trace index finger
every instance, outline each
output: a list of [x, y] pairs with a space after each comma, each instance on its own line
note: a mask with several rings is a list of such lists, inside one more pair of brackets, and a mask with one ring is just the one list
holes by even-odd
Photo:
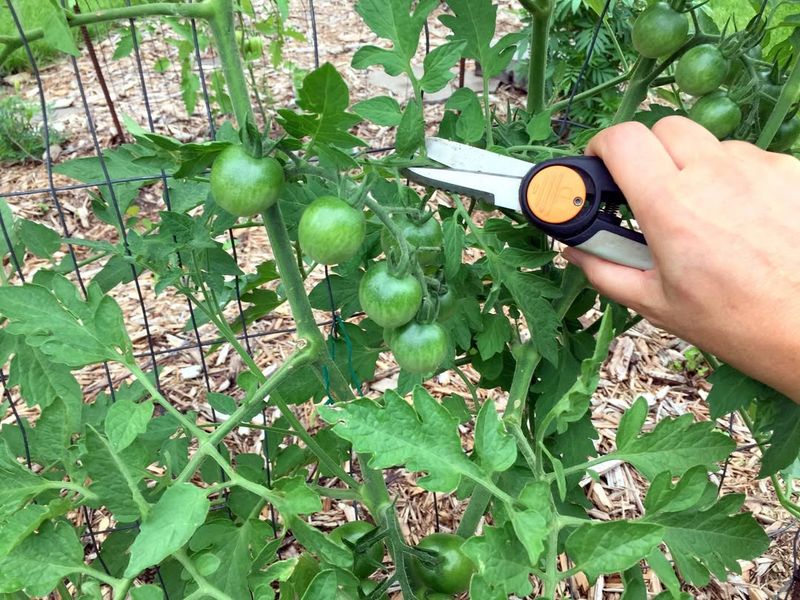
[[671, 180], [678, 175], [679, 169], [659, 139], [643, 124], [636, 122], [627, 122], [606, 129], [597, 134], [589, 143], [586, 149], [586, 154], [600, 157], [625, 196], [635, 216], [645, 230], [659, 204], [657, 196], [664, 183]]

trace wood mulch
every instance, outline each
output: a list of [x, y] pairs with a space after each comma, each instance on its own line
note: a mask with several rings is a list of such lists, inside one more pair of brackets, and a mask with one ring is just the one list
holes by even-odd
[[[601, 438], [596, 442], [600, 454], [613, 450], [616, 427], [624, 411], [641, 395], [650, 405], [648, 427], [661, 419], [690, 412], [698, 419], [710, 419], [706, 402], [709, 383], [684, 369], [687, 344], [643, 322], [614, 342], [592, 405], [592, 418]], [[212, 412], [206, 400], [207, 390], [236, 394], [235, 380], [242, 363], [227, 344], [205, 356], [209, 383], [204, 379], [194, 333], [184, 328], [190, 316], [187, 300], [167, 291], [156, 297], [150, 276], [139, 277], [143, 303], [133, 283], [114, 288], [113, 295], [122, 308], [142, 365], [151, 368], [150, 352], [155, 353], [161, 387], [172, 403], [184, 410], [195, 410], [210, 421]], [[747, 505], [773, 540], [764, 556], [741, 564], [742, 573], [689, 592], [696, 598], [713, 599], [747, 598], [761, 600], [785, 593], [793, 571], [792, 546], [797, 527], [793, 519], [781, 509], [767, 480], [757, 480], [758, 455], [742, 422], [723, 420], [717, 425], [730, 430], [739, 448], [715, 478], [724, 492], [746, 493]], [[183, 141], [208, 139], [209, 127], [201, 102], [192, 116], [186, 114], [180, 91], [180, 69], [175, 46], [164, 41], [177, 37], [168, 27], [151, 21], [142, 31], [141, 51], [147, 94], [155, 130]], [[394, 94], [401, 102], [407, 93], [404, 83], [376, 72], [355, 71], [349, 64], [354, 52], [365, 43], [379, 43], [356, 15], [351, 3], [320, 2], [316, 5], [320, 60], [333, 63], [349, 84], [353, 102], [380, 94]], [[65, 60], [42, 68], [41, 75], [52, 126], [62, 133], [64, 141], [50, 149], [55, 163], [95, 153], [72, 63]], [[412, 543], [435, 529], [454, 531], [464, 507], [454, 496], [429, 493], [416, 486], [414, 475], [399, 469], [386, 472], [405, 534]], [[307, 3], [293, 2], [290, 25], [308, 37], [305, 41], [289, 41], [284, 52], [289, 62], [275, 69], [264, 59], [252, 64], [256, 87], [270, 106], [294, 106], [294, 75], [315, 65]], [[647, 483], [628, 465], [611, 463], [601, 466], [598, 482], [587, 478], [582, 485], [593, 504], [592, 517], [603, 520], [640, 515]], [[7, 193], [48, 189], [47, 171], [41, 162], [0, 168], [0, 191], [16, 215], [41, 222], [63, 233], [52, 195], [47, 192], [5, 197]], [[115, 29], [94, 41], [116, 110], [147, 126], [145, 104], [134, 56], [111, 59], [122, 29]], [[258, 364], [266, 370], [274, 368], [293, 351], [292, 318], [287, 306], [283, 306], [251, 327], [251, 347]], [[69, 236], [117, 241], [116, 230], [93, 216], [91, 189], [58, 191]], [[107, 148], [115, 133], [94, 72], [85, 53], [76, 62], [101, 147]], [[272, 256], [263, 230], [256, 228], [235, 231], [237, 258], [245, 272]], [[623, 588], [618, 577], [600, 578], [593, 586], [579, 575], [566, 582], [564, 597], [619, 599]], [[358, 517], [351, 503], [326, 501], [325, 510], [311, 518], [323, 530]], [[365, 384], [365, 392], [376, 394], [393, 386], [399, 372], [390, 354], [382, 354], [375, 379]], [[228, 439], [235, 451], [259, 452], [262, 448], [262, 432], [241, 427]], [[37, 84], [29, 72], [6, 77], [3, 94], [16, 90], [24, 98], [37, 101]], [[107, 378], [101, 368], [86, 368], [77, 373], [88, 400], [107, 388]], [[443, 373], [426, 385], [435, 395], [469, 394], [463, 382], [452, 373]], [[143, 190], [137, 202], [141, 216], [152, 216], [164, 209], [160, 182]], [[363, 124], [355, 132], [376, 148], [392, 145], [393, 133], [389, 128]], [[519, 26], [514, 1], [502, 0], [499, 19], [500, 29], [507, 32]], [[519, 92], [499, 84], [493, 91], [499, 111], [522, 102]], [[443, 111], [442, 93], [426, 100], [426, 118], [432, 129]], [[431, 47], [442, 42], [447, 32], [436, 19], [430, 20]], [[212, 50], [202, 52], [202, 62], [206, 75], [218, 65]], [[492, 398], [502, 408], [506, 397], [497, 390], [479, 390], [481, 399]], [[27, 278], [48, 264], [31, 258], [23, 266]], [[98, 510], [93, 519], [95, 529], [107, 529], [113, 522]], [[664, 588], [654, 574], [645, 574], [650, 593], [656, 594]], [[110, 373], [115, 386], [128, 377], [124, 370], [111, 366]], [[314, 423], [313, 406], [296, 408], [306, 423]], [[95, 262], [81, 269], [86, 282], [100, 270]], [[200, 335], [207, 340], [216, 337], [213, 329], [202, 325]], [[54, 175], [55, 188], [73, 183], [63, 176]], [[465, 446], [471, 446], [471, 429], [462, 428]], [[155, 70], [165, 56], [172, 59], [167, 69]], [[308, 279], [311, 287], [323, 277], [319, 270]], [[466, 368], [467, 377], [477, 383], [478, 374]], [[22, 412], [35, 420], [36, 410], [23, 408]], [[298, 550], [291, 546], [284, 548], [284, 557]], [[89, 254], [77, 248], [79, 260]], [[9, 413], [0, 423], [14, 422]], [[267, 1], [252, 2], [263, 9]], [[319, 312], [320, 323], [330, 317]]]

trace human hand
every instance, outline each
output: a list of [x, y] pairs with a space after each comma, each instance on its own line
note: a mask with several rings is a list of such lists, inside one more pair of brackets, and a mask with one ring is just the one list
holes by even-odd
[[683, 117], [666, 117], [649, 130], [644, 125], [632, 122], [617, 125], [598, 134], [590, 143], [586, 152], [601, 157], [624, 193], [654, 255], [655, 268], [646, 272], [615, 264], [569, 247], [563, 255], [584, 270], [590, 282], [604, 295], [635, 310], [656, 325], [692, 343], [800, 402], [800, 252], [796, 251], [800, 238], [800, 161], [787, 155], [766, 152], [746, 142], [719, 141], [701, 126]]

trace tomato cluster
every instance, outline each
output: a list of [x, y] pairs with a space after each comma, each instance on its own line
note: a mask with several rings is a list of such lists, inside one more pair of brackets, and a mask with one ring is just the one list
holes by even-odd
[[[783, 79], [763, 59], [762, 48], [757, 42], [758, 37], [745, 32], [740, 35], [711, 37], [715, 42], [710, 44], [698, 31], [690, 38], [690, 20], [687, 13], [679, 11], [670, 3], [660, 0], [644, 10], [635, 21], [632, 32], [633, 46], [643, 57], [660, 60], [662, 65], [668, 65], [675, 59], [674, 77], [675, 83], [681, 92], [695, 98], [687, 113], [689, 117], [703, 126], [720, 139], [726, 138], [738, 131], [752, 111], [758, 110], [759, 124], [763, 126], [773, 109], [783, 86]], [[777, 151], [785, 151], [791, 148], [800, 136], [800, 119], [793, 111], [780, 127], [769, 149]]]

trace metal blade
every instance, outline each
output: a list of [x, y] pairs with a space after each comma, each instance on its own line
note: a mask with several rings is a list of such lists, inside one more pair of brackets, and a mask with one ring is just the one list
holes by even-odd
[[426, 148], [428, 157], [435, 161], [455, 169], [521, 178], [525, 176], [535, 164], [529, 162], [509, 157], [456, 142], [434, 137], [426, 138]]
[[491, 202], [498, 207], [520, 211], [519, 196], [520, 177], [497, 175], [476, 172], [472, 170], [461, 170], [415, 167], [403, 170], [410, 179], [419, 183]]

